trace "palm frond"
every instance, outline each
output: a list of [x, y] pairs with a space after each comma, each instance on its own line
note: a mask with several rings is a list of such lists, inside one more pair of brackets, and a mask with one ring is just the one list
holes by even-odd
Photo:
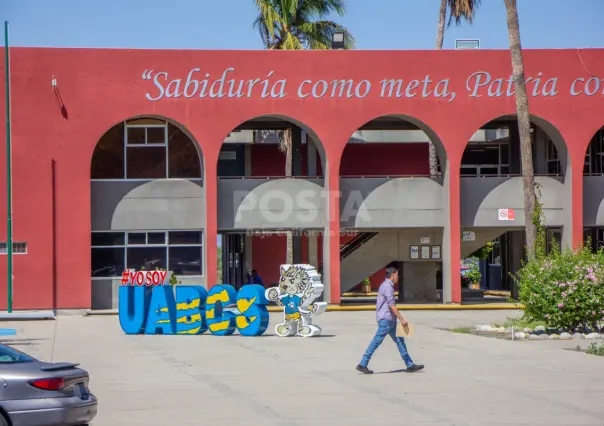
[[345, 47], [348, 49], [354, 48], [355, 41], [353, 37], [346, 28], [332, 21], [317, 21], [313, 22], [307, 22], [297, 27], [301, 34], [301, 36], [308, 49], [318, 50], [331, 49], [332, 37], [334, 33], [341, 32], [344, 34]]
[[450, 26], [454, 20], [456, 25], [460, 25], [463, 20], [468, 21], [470, 24], [473, 21], [476, 11], [480, 5], [481, 0], [447, 0], [449, 11], [449, 19], [447, 25]]

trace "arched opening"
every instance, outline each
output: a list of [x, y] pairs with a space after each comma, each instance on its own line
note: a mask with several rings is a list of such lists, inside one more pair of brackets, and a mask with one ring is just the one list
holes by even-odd
[[[316, 134], [306, 125], [289, 117], [273, 115], [254, 118], [242, 123], [234, 129], [222, 145], [217, 166], [219, 207], [218, 224], [219, 233], [218, 274], [222, 281], [238, 287], [248, 282], [261, 283], [268, 286], [278, 282], [280, 265], [286, 263], [288, 258], [295, 263], [308, 263], [317, 267], [322, 260], [322, 232], [326, 224], [323, 170], [326, 162], [325, 151]], [[287, 154], [287, 146], [291, 147], [291, 156]]]
[[597, 251], [604, 246], [604, 126], [597, 131], [591, 140], [587, 149], [583, 172], [584, 176], [583, 189], [584, 196], [583, 204], [584, 226], [584, 242], [589, 243], [593, 251]]
[[[525, 259], [524, 203], [520, 140], [516, 116], [502, 116], [486, 124], [474, 134], [466, 146], [461, 163], [461, 228], [462, 237], [461, 250], [462, 300], [483, 299], [485, 292], [499, 295], [492, 300], [505, 301], [506, 294], [515, 295], [512, 275], [516, 273]], [[555, 243], [559, 246], [563, 245], [563, 229], [570, 231], [571, 212], [568, 203], [570, 192], [570, 169], [567, 146], [559, 131], [550, 123], [538, 117], [531, 116], [531, 135], [533, 155], [533, 165], [538, 198], [543, 210], [548, 243], [547, 250], [551, 250]]]
[[92, 155], [91, 168], [91, 253], [92, 309], [117, 309], [117, 291], [123, 271], [130, 268], [138, 270], [145, 269], [165, 268], [173, 272], [182, 282], [203, 283], [204, 278], [203, 231], [205, 227], [205, 201], [202, 175], [202, 156], [198, 145], [182, 127], [164, 119], [152, 117], [138, 117], [121, 122], [110, 129], [101, 137]]
[[[437, 302], [442, 292], [442, 269], [440, 251], [442, 245], [444, 220], [443, 211], [443, 176], [446, 171], [447, 155], [443, 144], [434, 131], [424, 123], [412, 117], [403, 115], [388, 115], [375, 118], [362, 126], [352, 135], [344, 150], [340, 166], [341, 212], [341, 279], [342, 303], [375, 299], [375, 292], [384, 279], [384, 268], [393, 263], [399, 268], [401, 277], [397, 291], [399, 302]], [[422, 257], [425, 253], [428, 248], [427, 258]]]

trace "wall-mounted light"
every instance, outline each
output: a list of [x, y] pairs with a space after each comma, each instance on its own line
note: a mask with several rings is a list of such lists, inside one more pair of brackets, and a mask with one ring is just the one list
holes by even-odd
[[53, 74], [51, 81], [51, 85], [54, 91], [56, 89], [57, 85], [57, 81], [54, 75]]
[[342, 32], [334, 32], [332, 35], [332, 49], [343, 49], [345, 48], [344, 37], [344, 33]]

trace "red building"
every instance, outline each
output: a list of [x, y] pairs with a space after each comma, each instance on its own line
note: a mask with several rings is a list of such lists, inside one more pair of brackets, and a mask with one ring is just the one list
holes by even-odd
[[[278, 277], [278, 265], [285, 262], [285, 237], [274, 232], [294, 229], [294, 261], [314, 263], [322, 269], [328, 301], [338, 304], [342, 293], [394, 261], [403, 264], [403, 301], [461, 302], [460, 260], [490, 240], [505, 241], [491, 263], [519, 264], [523, 218], [518, 138], [509, 51], [198, 51], [16, 48], [10, 49], [14, 249], [14, 309], [116, 307], [116, 291], [123, 267], [169, 267], [185, 282], [218, 283], [218, 235], [222, 235], [222, 278], [240, 284], [247, 269], [257, 269], [267, 285]], [[581, 245], [585, 232], [604, 243], [604, 133], [604, 49], [524, 51], [532, 118], [535, 164], [547, 228], [566, 245]], [[285, 158], [278, 143], [282, 130], [290, 133], [293, 152], [292, 177], [285, 178]], [[436, 147], [440, 172], [430, 177], [428, 140]], [[0, 295], [6, 292], [6, 256], [0, 256]], [[0, 173], [0, 199], [6, 199], [6, 175]], [[501, 220], [505, 211], [515, 214], [515, 220]], [[3, 250], [6, 255], [6, 230], [2, 228]], [[0, 221], [6, 221], [6, 209], [0, 209]], [[0, 164], [5, 165], [4, 150], [0, 150]], [[6, 308], [6, 298], [0, 298], [0, 309]]]

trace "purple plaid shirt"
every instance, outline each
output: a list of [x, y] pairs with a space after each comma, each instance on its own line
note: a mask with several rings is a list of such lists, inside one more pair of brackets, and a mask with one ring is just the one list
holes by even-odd
[[394, 286], [393, 282], [389, 279], [385, 279], [385, 280], [380, 286], [378, 292], [376, 307], [376, 317], [377, 321], [384, 320], [395, 321], [395, 317], [390, 308], [390, 307], [395, 305]]

